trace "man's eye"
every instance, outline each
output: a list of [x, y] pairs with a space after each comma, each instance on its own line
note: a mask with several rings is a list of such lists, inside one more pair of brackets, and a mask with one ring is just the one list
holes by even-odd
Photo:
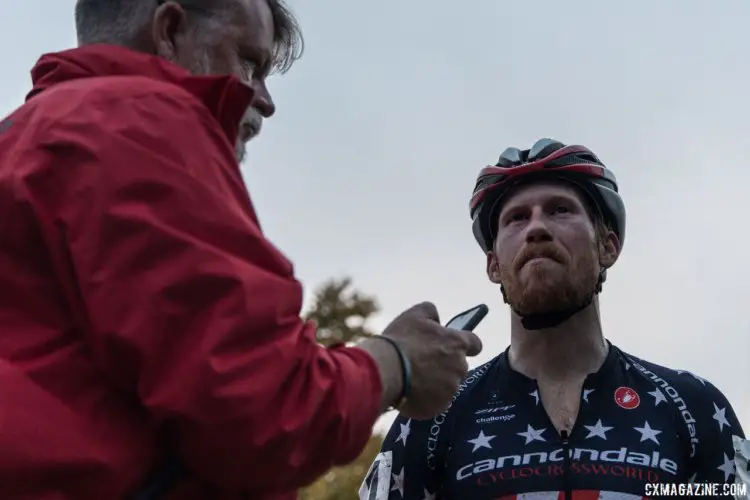
[[248, 80], [255, 74], [259, 65], [251, 60], [243, 59], [241, 62], [243, 73]]
[[510, 222], [517, 222], [521, 221], [525, 219], [525, 215], [522, 213], [516, 213], [512, 215], [508, 218], [509, 223]]
[[247, 80], [258, 79], [263, 79], [267, 77], [270, 70], [269, 63], [268, 61], [261, 62], [258, 58], [252, 57], [254, 58], [242, 58], [242, 68]]
[[560, 214], [569, 213], [570, 211], [566, 206], [560, 205], [556, 207], [554, 211], [555, 213]]

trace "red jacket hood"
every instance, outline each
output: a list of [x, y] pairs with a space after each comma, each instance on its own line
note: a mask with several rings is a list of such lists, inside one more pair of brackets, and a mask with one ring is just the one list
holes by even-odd
[[236, 138], [239, 123], [245, 111], [252, 101], [253, 93], [251, 88], [232, 76], [194, 76], [181, 67], [162, 58], [114, 45], [99, 44], [42, 55], [31, 72], [33, 88], [26, 97], [27, 101], [42, 92], [60, 83], [89, 78], [107, 76], [142, 76], [175, 84], [192, 94], [205, 104], [233, 142]]

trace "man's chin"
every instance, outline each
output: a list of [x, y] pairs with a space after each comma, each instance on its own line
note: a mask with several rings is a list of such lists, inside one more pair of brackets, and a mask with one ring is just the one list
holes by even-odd
[[557, 283], [551, 280], [535, 280], [527, 284], [522, 291], [517, 297], [509, 297], [512, 307], [519, 315], [524, 316], [535, 314], [546, 314], [560, 311], [572, 307], [569, 293], [566, 293], [567, 289], [565, 284]]
[[520, 281], [530, 283], [538, 281], [545, 281], [561, 279], [564, 272], [562, 265], [555, 261], [547, 258], [536, 258], [524, 264], [518, 272], [518, 278]]
[[559, 273], [543, 271], [536, 269], [526, 273], [522, 273], [519, 277], [519, 283], [524, 296], [544, 295], [549, 294], [555, 295], [555, 291], [569, 287], [569, 283]]
[[238, 161], [240, 164], [243, 162], [247, 155], [247, 144], [243, 142], [238, 142], [235, 149], [236, 157]]
[[534, 315], [542, 315], [555, 313], [569, 309], [565, 304], [560, 302], [556, 303], [534, 301], [529, 303], [523, 303], [517, 308], [513, 308], [514, 312], [520, 316], [523, 317]]

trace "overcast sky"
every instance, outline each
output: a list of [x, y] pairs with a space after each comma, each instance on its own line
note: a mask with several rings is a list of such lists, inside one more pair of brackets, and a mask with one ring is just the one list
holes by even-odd
[[[291, 0], [306, 33], [306, 56], [287, 74], [269, 82], [279, 110], [252, 147], [243, 171], [267, 235], [291, 258], [308, 291], [330, 276], [352, 275], [358, 288], [378, 296], [384, 310], [374, 325], [380, 328], [404, 308], [423, 300], [435, 301], [444, 319], [481, 301], [488, 304], [491, 312], [477, 330], [486, 348], [475, 364], [497, 355], [509, 344], [509, 314], [497, 288], [485, 278], [485, 258], [472, 237], [467, 203], [478, 171], [510, 144], [526, 148], [543, 135], [589, 146], [616, 172], [628, 210], [628, 231], [621, 259], [610, 272], [601, 301], [605, 336], [625, 351], [666, 366], [690, 370], [710, 380], [728, 396], [748, 433], [750, 429], [750, 228], [747, 203], [750, 198], [750, 156], [747, 146], [750, 78], [748, 62], [750, 3], [744, 0], [676, 0], [613, 2], [574, 0], [515, 1], [475, 0], [463, 3], [448, 0], [314, 1]], [[40, 54], [74, 45], [73, 0], [1, 0], [0, 33], [4, 69], [0, 87], [0, 113], [10, 112], [29, 90], [29, 70]]]

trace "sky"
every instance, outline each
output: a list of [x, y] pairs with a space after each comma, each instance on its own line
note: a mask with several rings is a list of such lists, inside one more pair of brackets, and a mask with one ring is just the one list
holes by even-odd
[[[727, 395], [746, 431], [750, 431], [750, 227], [745, 203], [750, 197], [750, 153], [747, 147], [750, 76], [748, 63], [750, 3], [743, 0], [723, 0], [720, 5], [698, 0], [608, 2], [579, 0], [471, 1], [428, 0], [357, 2], [341, 0], [291, 1], [306, 35], [306, 53], [287, 75], [273, 77], [269, 84], [279, 110], [252, 145], [242, 170], [266, 233], [292, 261], [309, 297], [316, 286], [330, 277], [351, 276], [359, 290], [377, 296], [383, 311], [371, 324], [377, 331], [404, 309], [423, 300], [434, 301], [444, 320], [478, 303], [487, 303], [491, 312], [476, 330], [484, 343], [484, 353], [472, 361], [472, 367], [499, 354], [509, 343], [509, 313], [496, 286], [487, 281], [484, 256], [472, 237], [468, 201], [479, 169], [493, 163], [507, 146], [527, 148], [541, 136], [589, 146], [616, 173], [628, 211], [627, 232], [621, 258], [609, 273], [600, 302], [605, 336], [626, 352], [672, 368], [689, 370], [711, 381]], [[5, 69], [0, 84], [0, 114], [18, 107], [29, 88], [29, 71], [40, 54], [74, 46], [73, 0], [1, 0], [0, 35]], [[386, 429], [394, 415], [386, 415], [377, 428]]]

